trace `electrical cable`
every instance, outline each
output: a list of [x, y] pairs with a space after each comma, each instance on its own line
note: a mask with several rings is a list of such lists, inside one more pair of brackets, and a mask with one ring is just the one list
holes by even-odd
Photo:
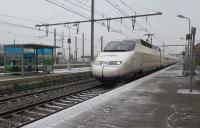
[[51, 2], [53, 1], [51, 0], [45, 0], [48, 2], [62, 8], [68, 11], [80, 16], [84, 18], [89, 19], [89, 17], [86, 17], [85, 14], [81, 14], [80, 12], [76, 11], [75, 12], [72, 8], [68, 7], [64, 7], [66, 6], [60, 2], [56, 1], [58, 0], [52, 0], [58, 3]]
[[[119, 9], [119, 6], [117, 7], [112, 3], [110, 1], [106, 0], [104, 0], [117, 10], [124, 15], [127, 16], [127, 14], [123, 12], [123, 11]], [[141, 28], [142, 29], [146, 29], [143, 27], [137, 23], [135, 24]], [[128, 28], [127, 26], [126, 28]], [[138, 33], [137, 35], [139, 35]], [[140, 35], [139, 37], [141, 37]], [[129, 29], [130, 29], [130, 28], [129, 27]]]
[[11, 18], [21, 20], [30, 22], [35, 23], [43, 23], [45, 22], [34, 20], [33, 20], [25, 18], [13, 16], [5, 14], [0, 13], [0, 16], [8, 17]]
[[[21, 28], [29, 29], [33, 30], [42, 31], [46, 32], [46, 30], [34, 28], [34, 27], [27, 26], [18, 24], [12, 23], [5, 21], [0, 21], [0, 24], [5, 24], [6, 25], [13, 26]], [[54, 33], [55, 32], [47, 31], [50, 33]], [[56, 35], [62, 35], [60, 34], [56, 33], [58, 34]]]
[[[90, 18], [84, 15], [80, 14], [81, 13], [74, 11], [71, 7], [70, 9], [68, 8], [62, 3], [55, 0], [53, 1], [59, 2], [57, 3], [52, 2], [52, 0], [45, 0], [48, 2], [62, 8], [73, 13], [78, 15], [84, 18], [89, 19], [90, 19]], [[104, 26], [109, 27], [107, 26], [102, 24], [97, 22], [99, 24], [101, 24], [99, 25], [106, 27]], [[119, 32], [116, 32], [123, 35], [124, 34], [126, 33], [123, 33], [123, 34]], [[112, 31], [115, 31], [113, 30], [115, 29], [111, 28]]]

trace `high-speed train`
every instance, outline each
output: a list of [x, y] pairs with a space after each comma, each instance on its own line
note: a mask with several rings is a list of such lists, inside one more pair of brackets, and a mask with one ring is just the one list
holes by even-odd
[[175, 57], [162, 53], [160, 49], [148, 43], [141, 39], [135, 39], [135, 40], [113, 41], [109, 42], [105, 47], [103, 52], [99, 54], [92, 65], [92, 72], [96, 79], [97, 79], [102, 82], [106, 82], [117, 81], [121, 79], [148, 71], [149, 71], [170, 65], [176, 63], [177, 59]]

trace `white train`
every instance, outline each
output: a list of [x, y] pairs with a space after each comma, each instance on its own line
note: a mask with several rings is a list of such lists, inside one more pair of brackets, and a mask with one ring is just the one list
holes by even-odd
[[169, 55], [167, 55], [163, 54], [159, 48], [152, 45], [140, 39], [139, 39], [134, 40], [114, 41], [109, 42], [102, 53], [100, 53], [92, 65], [92, 72], [95, 77], [100, 81], [104, 82], [117, 81], [123, 78], [131, 76], [155, 69], [156, 69], [170, 65], [176, 63], [177, 59]]

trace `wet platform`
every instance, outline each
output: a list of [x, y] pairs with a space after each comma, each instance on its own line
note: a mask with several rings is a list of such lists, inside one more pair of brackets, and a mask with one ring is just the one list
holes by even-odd
[[[99, 96], [77, 105], [65, 110], [59, 112], [51, 116], [44, 118], [26, 126], [23, 128], [200, 128], [200, 93], [190, 93], [188, 88], [192, 85], [189, 84], [189, 78], [182, 76], [182, 66], [177, 64], [155, 73], [116, 89], [105, 94]], [[200, 81], [199, 77], [196, 77], [193, 88], [195, 92], [196, 91], [200, 90]], [[186, 93], [180, 93], [179, 94], [180, 90], [186, 90]], [[198, 76], [200, 75], [198, 71], [197, 73]]]

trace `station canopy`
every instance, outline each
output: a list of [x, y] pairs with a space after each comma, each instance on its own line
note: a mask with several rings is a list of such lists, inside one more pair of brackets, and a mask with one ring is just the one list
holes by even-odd
[[46, 73], [54, 72], [53, 71], [54, 53], [54, 49], [59, 47], [57, 47], [48, 45], [32, 44], [11, 44], [7, 45], [4, 45], [4, 67], [5, 73], [19, 73], [23, 75], [25, 74], [23, 73], [33, 72], [37, 72], [42, 71]]

